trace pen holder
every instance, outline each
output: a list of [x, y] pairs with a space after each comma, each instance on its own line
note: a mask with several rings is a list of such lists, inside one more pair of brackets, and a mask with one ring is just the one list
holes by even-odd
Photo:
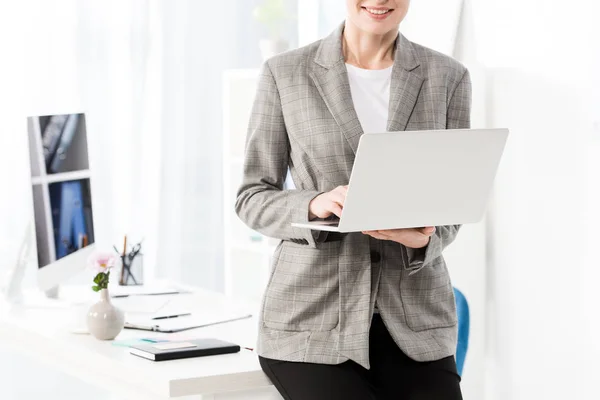
[[143, 253], [137, 253], [132, 259], [129, 255], [121, 256], [121, 273], [119, 283], [122, 286], [128, 286], [143, 285]]

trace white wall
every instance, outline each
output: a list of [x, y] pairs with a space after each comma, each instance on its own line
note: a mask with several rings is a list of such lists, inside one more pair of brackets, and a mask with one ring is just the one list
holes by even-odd
[[[467, 25], [457, 39], [455, 56], [470, 68], [473, 82], [473, 126], [510, 127], [511, 136], [499, 173], [486, 227], [471, 226], [463, 230], [446, 254], [454, 285], [468, 288], [472, 316], [471, 346], [467, 359], [463, 384], [465, 397], [506, 400], [575, 398], [586, 399], [599, 398], [600, 390], [592, 386], [600, 371], [597, 363], [600, 347], [594, 337], [600, 326], [598, 315], [600, 296], [596, 288], [600, 273], [594, 251], [600, 241], [600, 178], [600, 28], [593, 21], [600, 13], [599, 4], [584, 0], [571, 2], [523, 0], [505, 1], [469, 0], [473, 15], [467, 8]], [[482, 273], [476, 265], [482, 254], [485, 260]], [[485, 247], [479, 241], [486, 232]]]
[[588, 268], [588, 263], [598, 263], [586, 255], [586, 234], [598, 236], [589, 230], [590, 225], [596, 226], [600, 219], [592, 220], [587, 208], [591, 182], [597, 188], [599, 183], [588, 181], [588, 175], [598, 172], [588, 170], [587, 148], [591, 124], [586, 114], [585, 95], [580, 88], [513, 69], [501, 70], [491, 71], [492, 107], [494, 111], [490, 124], [511, 127], [511, 138], [499, 176], [494, 206], [491, 242], [490, 267], [494, 286], [496, 334], [495, 349], [498, 359], [499, 387], [507, 391], [498, 398], [528, 399], [536, 395], [546, 398], [586, 398], [582, 369], [593, 366], [587, 362], [589, 332], [585, 328], [591, 315], [587, 313], [584, 288], [585, 282], [599, 276]]
[[593, 15], [597, 16], [597, 5], [587, 1], [571, 2], [521, 0], [491, 3], [486, 1], [474, 2], [480, 36], [478, 55], [487, 67], [489, 125], [510, 127], [511, 135], [498, 177], [489, 230], [488, 263], [489, 278], [488, 331], [491, 335], [487, 355], [490, 399], [515, 400], [538, 398], [551, 399], [573, 398], [582, 399], [598, 398], [600, 392], [591, 382], [600, 372], [595, 361], [600, 354], [593, 338], [598, 321], [595, 317], [600, 302], [593, 287], [600, 277], [592, 247], [600, 238], [597, 228], [600, 216], [596, 210], [599, 190], [598, 169], [599, 146], [593, 123], [600, 118], [597, 73], [592, 64], [600, 51], [600, 31], [593, 24]]

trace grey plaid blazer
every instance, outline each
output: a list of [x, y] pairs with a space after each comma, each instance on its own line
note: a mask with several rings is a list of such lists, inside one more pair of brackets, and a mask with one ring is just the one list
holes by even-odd
[[[245, 154], [243, 182], [238, 192], [236, 210], [240, 218], [250, 227], [268, 236], [281, 239], [274, 253], [272, 269], [260, 313], [258, 355], [281, 360], [331, 364], [340, 363], [350, 359], [369, 369], [369, 330], [375, 302], [388, 329], [398, 346], [410, 357], [419, 361], [429, 361], [455, 354], [457, 318], [452, 287], [442, 252], [454, 239], [460, 226], [439, 226], [426, 249], [414, 250], [394, 242], [377, 240], [359, 233], [329, 236], [290, 226], [292, 222], [308, 221], [308, 203], [317, 195], [348, 183], [359, 139], [363, 132], [353, 106], [342, 49], [343, 24], [329, 36], [305, 47], [276, 56], [266, 62], [262, 70], [249, 125]], [[468, 71], [454, 59], [409, 41], [400, 33], [397, 39], [392, 77], [388, 131], [466, 128], [470, 126], [471, 87]], [[289, 166], [297, 190], [283, 190], [283, 184]], [[407, 188], [407, 195], [418, 195]], [[402, 185], [402, 181], [389, 183]]]

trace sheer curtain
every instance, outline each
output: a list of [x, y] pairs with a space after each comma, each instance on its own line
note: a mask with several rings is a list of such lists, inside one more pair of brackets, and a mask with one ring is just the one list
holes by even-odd
[[[252, 18], [252, 10], [260, 1], [235, 0], [227, 18], [217, 18], [204, 1], [181, 0], [176, 2], [155, 0], [61, 1], [28, 0], [1, 5], [6, 19], [16, 21], [1, 29], [11, 51], [9, 58], [19, 62], [16, 83], [4, 73], [2, 78], [8, 82], [2, 94], [3, 118], [1, 145], [12, 150], [0, 158], [0, 185], [10, 189], [10, 196], [0, 197], [0, 257], [7, 265], [13, 262], [25, 223], [31, 216], [31, 208], [25, 116], [82, 111], [87, 115], [96, 235], [100, 248], [109, 249], [127, 233], [131, 242], [144, 239], [146, 275], [172, 278], [216, 290], [223, 290], [223, 256], [222, 133], [221, 124], [222, 72], [230, 68], [258, 68], [261, 61], [258, 43], [262, 28]], [[295, 46], [295, 25], [291, 24], [286, 37]], [[293, 8], [296, 1], [287, 1]]]
[[[13, 133], [14, 151], [7, 162], [18, 167], [1, 177], [4, 181], [12, 180], [13, 194], [10, 207], [2, 207], [2, 212], [12, 211], [2, 216], [11, 222], [11, 229], [2, 231], [2, 236], [11, 237], [13, 231], [19, 231], [30, 216], [30, 188], [28, 183], [25, 116], [85, 111], [88, 131], [88, 142], [92, 175], [92, 188], [96, 238], [98, 247], [109, 250], [113, 244], [120, 243], [125, 232], [134, 240], [145, 238], [146, 273], [152, 276], [157, 244], [160, 179], [162, 160], [160, 149], [163, 136], [160, 127], [162, 102], [160, 77], [161, 63], [148, 61], [161, 58], [161, 25], [157, 2], [142, 0], [124, 2], [112, 0], [103, 2], [81, 1], [29, 1], [13, 4], [23, 23], [23, 66], [20, 108], [8, 118], [18, 124], [19, 129]], [[9, 261], [15, 249], [16, 241], [5, 249]]]

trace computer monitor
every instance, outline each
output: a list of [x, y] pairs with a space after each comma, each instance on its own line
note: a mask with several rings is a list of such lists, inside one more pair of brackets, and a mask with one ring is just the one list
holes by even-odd
[[95, 239], [90, 178], [91, 180], [85, 114], [35, 116], [28, 118], [28, 131], [35, 238], [38, 266], [38, 286], [47, 293], [49, 297], [57, 297], [58, 285], [84, 270], [89, 256], [93, 250]]

